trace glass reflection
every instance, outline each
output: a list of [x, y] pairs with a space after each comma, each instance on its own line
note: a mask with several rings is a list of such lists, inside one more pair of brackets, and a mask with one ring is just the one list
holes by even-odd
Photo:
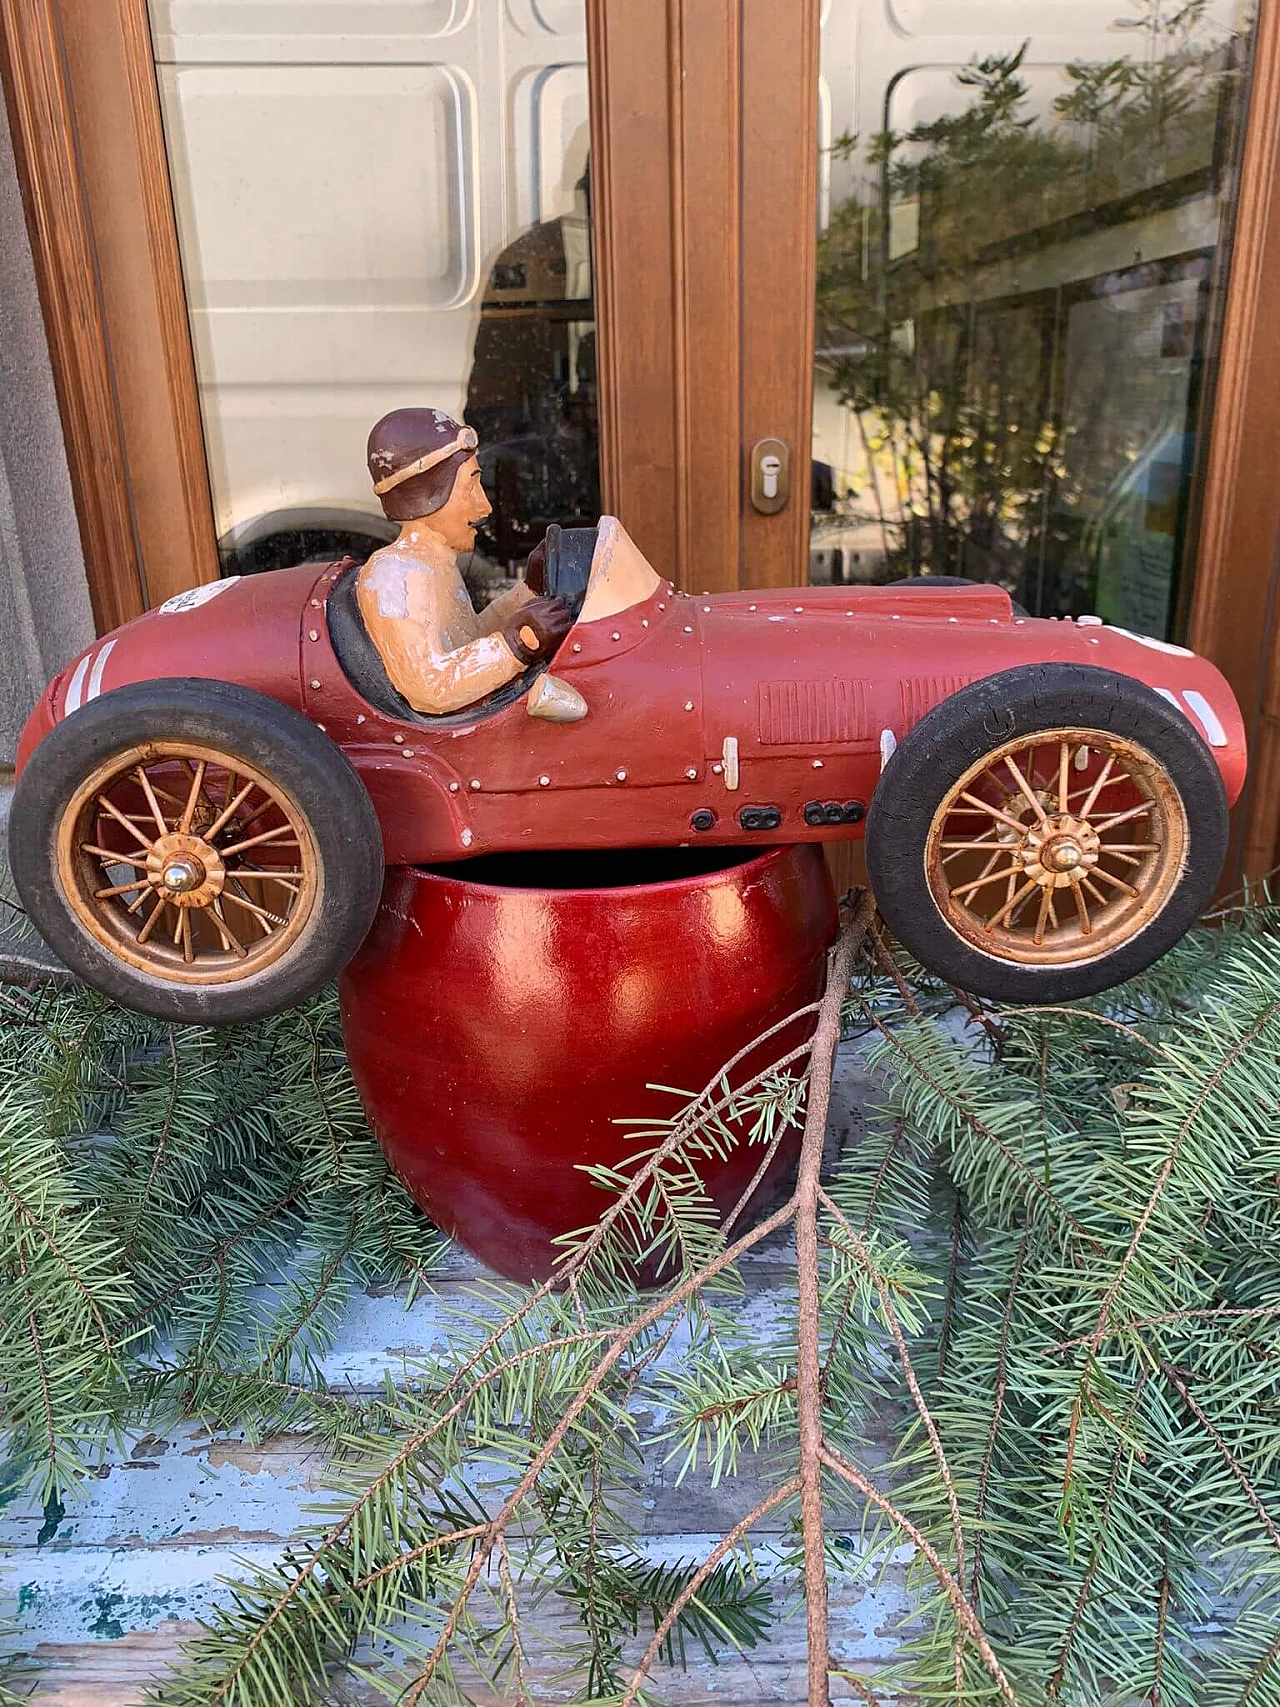
[[[993, 36], [964, 64], [946, 63], [955, 40], [876, 44], [872, 4], [836, 0], [824, 34], [824, 90], [831, 121], [823, 168], [826, 215], [818, 252], [812, 579], [880, 582], [926, 573], [1000, 583], [1037, 615], [1098, 614], [1157, 636], [1176, 626], [1192, 513], [1206, 353], [1219, 292], [1252, 22], [1236, 0], [1140, 0], [1108, 27], [1079, 26], [1079, 57], [1062, 58], [1061, 6], [1028, 6], [1025, 21], [1044, 28], [1012, 42]], [[988, 3], [965, 15], [979, 40]]]
[[595, 522], [599, 508], [585, 0], [370, 4], [365, 0], [148, 0], [202, 404], [207, 455], [224, 573], [246, 573], [347, 551], [363, 557], [391, 536], [365, 475], [365, 439], [374, 421], [399, 405], [432, 405], [477, 428], [494, 515], [467, 572], [478, 603], [513, 576], [550, 523]]

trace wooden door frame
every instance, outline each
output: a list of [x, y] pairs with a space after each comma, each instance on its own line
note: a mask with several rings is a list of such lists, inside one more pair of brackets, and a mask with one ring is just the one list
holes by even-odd
[[[809, 512], [807, 471], [812, 422], [820, 0], [646, 0], [588, 0], [603, 497], [662, 568], [689, 591], [803, 583], [807, 578]], [[793, 448], [792, 502], [777, 516], [761, 516], [748, 504], [746, 458], [754, 442], [777, 436]]]
[[52, 363], [95, 620], [100, 632], [116, 626], [180, 590], [218, 577], [218, 561], [196, 377], [145, 0], [0, 0], [0, 62]]
[[1228, 880], [1258, 879], [1280, 864], [1280, 487], [1273, 464], [1280, 433], [1280, 0], [1260, 0], [1248, 112], [1200, 509], [1200, 520], [1188, 644], [1214, 660], [1232, 683], [1250, 729], [1250, 778], [1236, 814]]

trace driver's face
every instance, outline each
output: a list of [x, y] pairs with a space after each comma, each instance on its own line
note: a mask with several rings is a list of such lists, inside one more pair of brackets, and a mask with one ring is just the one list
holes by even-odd
[[478, 461], [473, 455], [459, 470], [449, 501], [428, 520], [428, 524], [454, 552], [465, 553], [474, 550], [477, 524], [492, 513], [492, 507], [484, 491]]

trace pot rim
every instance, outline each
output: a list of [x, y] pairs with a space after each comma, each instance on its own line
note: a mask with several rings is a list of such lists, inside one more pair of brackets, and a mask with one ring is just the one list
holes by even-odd
[[[416, 880], [461, 890], [479, 890], [488, 894], [508, 896], [558, 897], [568, 901], [582, 897], [629, 897], [656, 894], [672, 890], [689, 891], [727, 880], [747, 876], [800, 850], [806, 850], [818, 844], [792, 843], [765, 848], [734, 864], [688, 877], [665, 879], [650, 883], [596, 886], [549, 887], [538, 885], [507, 885], [475, 879], [448, 876], [439, 871], [416, 865], [403, 868]], [[623, 850], [601, 849], [573, 851], [609, 853]], [[679, 848], [673, 850], [634, 850], [641, 852], [684, 851]], [[464, 867], [469, 862], [461, 861], [458, 866]], [[545, 853], [557, 850], [538, 850]]]

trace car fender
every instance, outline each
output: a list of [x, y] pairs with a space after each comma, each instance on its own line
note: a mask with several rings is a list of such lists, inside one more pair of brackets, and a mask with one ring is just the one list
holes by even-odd
[[424, 749], [390, 750], [384, 745], [344, 745], [343, 749], [369, 793], [382, 828], [385, 862], [388, 866], [423, 863], [424, 859], [467, 857], [472, 850], [473, 834], [469, 804], [452, 769]]
[[261, 576], [224, 579], [191, 588], [95, 641], [53, 679], [24, 730], [18, 752], [19, 775], [41, 739], [55, 725], [98, 698], [122, 687], [152, 680], [181, 677], [221, 680], [252, 689], [302, 711], [301, 628], [312, 590], [322, 570], [314, 564]]

